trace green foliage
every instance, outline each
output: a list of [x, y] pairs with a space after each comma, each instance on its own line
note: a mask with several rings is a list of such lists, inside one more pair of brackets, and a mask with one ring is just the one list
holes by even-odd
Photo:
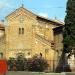
[[16, 62], [15, 58], [10, 58], [8, 61], [8, 70], [12, 71], [13, 69], [14, 63]]
[[27, 59], [26, 59], [21, 55], [17, 57], [16, 62], [16, 67], [18, 71], [23, 71], [27, 69]]
[[16, 59], [12, 58], [11, 57], [8, 61], [9, 70], [12, 71], [23, 71], [27, 69], [27, 59], [26, 59], [22, 56], [18, 56]]
[[28, 60], [28, 70], [30, 71], [34, 71], [41, 72], [47, 69], [48, 68], [48, 64], [46, 60], [44, 58], [40, 57], [35, 57], [35, 55], [32, 59]]
[[65, 52], [69, 52], [73, 51], [71, 50], [75, 48], [75, 0], [68, 0], [67, 5], [66, 11], [67, 13], [65, 17], [65, 22], [64, 35], [64, 50]]
[[8, 64], [10, 72], [11, 71], [15, 71], [13, 70], [18, 71], [39, 71], [37, 72], [41, 71], [39, 72], [46, 70], [48, 66], [48, 65], [47, 61], [43, 58], [39, 56], [40, 57], [36, 56], [32, 57], [34, 58], [27, 59], [22, 56], [18, 56], [16, 59], [12, 58], [8, 60]]

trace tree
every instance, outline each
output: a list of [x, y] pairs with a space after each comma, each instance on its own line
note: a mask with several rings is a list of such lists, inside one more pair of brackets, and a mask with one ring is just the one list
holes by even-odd
[[75, 0], [68, 0], [66, 9], [66, 13], [67, 13], [65, 17], [65, 22], [64, 35], [64, 52], [70, 53], [71, 55], [72, 51], [74, 55], [75, 53]]

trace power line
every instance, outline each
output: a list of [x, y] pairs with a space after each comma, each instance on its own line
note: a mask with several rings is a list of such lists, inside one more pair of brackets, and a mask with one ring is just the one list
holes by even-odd
[[[39, 10], [39, 8], [42, 9], [62, 9], [66, 7], [59, 6], [57, 7], [38, 7]], [[36, 9], [34, 7], [31, 8]]]

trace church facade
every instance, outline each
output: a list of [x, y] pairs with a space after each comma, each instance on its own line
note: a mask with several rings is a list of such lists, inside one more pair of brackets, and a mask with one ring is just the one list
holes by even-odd
[[[41, 53], [42, 57], [43, 57], [47, 60], [51, 67], [51, 69], [52, 71], [54, 67], [52, 67], [58, 63], [52, 61], [59, 60], [60, 57], [62, 53], [63, 47], [63, 42], [62, 44], [63, 38], [63, 25], [65, 25], [61, 22], [48, 19], [44, 17], [39, 16], [31, 12], [23, 7], [21, 7], [17, 9], [13, 12], [7, 16], [6, 16], [5, 20], [5, 24], [6, 24], [4, 28], [2, 29], [4, 30], [0, 29], [1, 32], [2, 30], [4, 34], [2, 36], [4, 40], [3, 41], [5, 42], [2, 42], [2, 46], [0, 46], [0, 53], [2, 53], [3, 57], [5, 57], [7, 59], [12, 58], [10, 57], [16, 58], [17, 56], [22, 54], [26, 58], [30, 58], [34, 56], [35, 55], [40, 55]], [[2, 38], [1, 39], [2, 41]]]

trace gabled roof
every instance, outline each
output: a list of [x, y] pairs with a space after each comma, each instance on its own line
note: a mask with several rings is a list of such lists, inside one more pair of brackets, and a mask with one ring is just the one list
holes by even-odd
[[6, 18], [10, 16], [11, 16], [11, 15], [16, 13], [16, 11], [24, 9], [22, 10], [25, 10], [35, 16], [42, 19], [46, 20], [46, 21], [58, 24], [60, 27], [60, 25], [64, 25], [64, 22], [62, 22], [58, 20], [53, 20], [42, 16], [38, 15], [27, 9], [22, 6], [23, 7], [21, 7], [17, 9], [13, 12], [11, 13], [7, 16], [6, 17]]
[[41, 16], [37, 15], [37, 17], [45, 20], [54, 24], [58, 26], [60, 26], [64, 25], [64, 22], [62, 22], [58, 20], [52, 20], [52, 19]]
[[21, 10], [25, 10], [33, 15], [37, 16], [35, 14], [23, 7], [21, 7], [12, 12], [10, 14], [5, 17], [6, 18], [14, 14], [18, 11]]

